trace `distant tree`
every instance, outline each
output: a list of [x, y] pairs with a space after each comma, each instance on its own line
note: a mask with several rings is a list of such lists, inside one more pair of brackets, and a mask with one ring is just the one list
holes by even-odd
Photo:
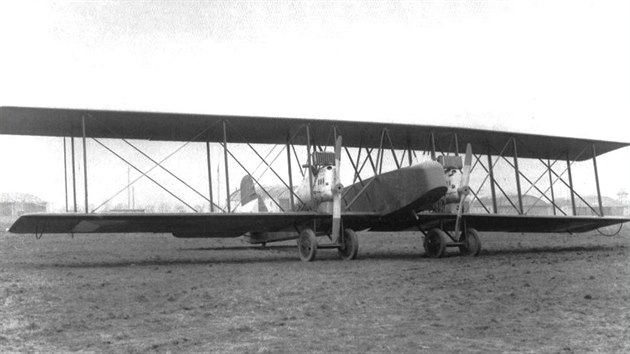
[[155, 206], [151, 204], [148, 204], [142, 207], [142, 209], [146, 210], [144, 211], [150, 213], [155, 211]]
[[156, 210], [156, 211], [162, 213], [166, 213], [171, 211], [171, 207], [167, 204], [163, 202], [161, 202], [157, 205]]

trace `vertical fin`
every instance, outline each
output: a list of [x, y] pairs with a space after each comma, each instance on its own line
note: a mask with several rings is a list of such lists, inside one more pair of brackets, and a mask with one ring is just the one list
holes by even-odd
[[254, 200], [258, 198], [252, 177], [249, 175], [245, 175], [242, 179], [240, 185], [240, 202], [242, 206], [243, 206]]
[[[264, 200], [260, 197], [256, 191], [253, 179], [250, 175], [246, 175], [241, 179], [240, 190], [241, 210], [249, 212], [264, 212], [268, 211], [265, 205]], [[248, 204], [253, 203], [250, 205]]]

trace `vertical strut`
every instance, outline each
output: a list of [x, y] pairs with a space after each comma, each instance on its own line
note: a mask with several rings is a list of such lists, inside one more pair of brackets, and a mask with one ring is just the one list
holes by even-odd
[[386, 134], [390, 144], [390, 148], [394, 161], [398, 170], [399, 169], [401, 168], [402, 161], [399, 163], [393, 144], [393, 142], [391, 138], [387, 129], [384, 130]]
[[595, 144], [592, 144], [593, 162], [595, 175], [595, 179], [597, 191], [600, 215], [598, 216], [604, 216], [602, 200], [600, 189], [599, 179], [598, 172], [596, 157], [597, 156], [596, 152], [596, 148]]
[[211, 167], [211, 163], [210, 148], [209, 141], [206, 141], [207, 162], [208, 176], [209, 191], [210, 207], [210, 212], [214, 212], [213, 191], [212, 178]]
[[86, 127], [85, 116], [82, 116], [82, 143], [83, 153], [84, 187], [84, 191], [85, 209], [85, 213], [89, 213], [88, 200], [88, 188], [87, 165], [87, 161], [86, 138]]
[[227, 204], [227, 210], [229, 214], [231, 211], [230, 190], [229, 185], [229, 174], [228, 163], [227, 130], [226, 124], [225, 120], [222, 121], [223, 125], [223, 139], [224, 151], [225, 173], [226, 196]]
[[71, 138], [71, 144], [72, 164], [72, 173], [73, 193], [74, 211], [76, 214], [77, 210], [77, 206], [76, 185], [76, 181], [75, 154], [74, 135], [72, 135]]
[[514, 158], [514, 162], [515, 174], [517, 190], [519, 207], [519, 214], [523, 214], [523, 205], [521, 192], [520, 176], [518, 163], [518, 159], [517, 146], [516, 138], [512, 137], [513, 146]]
[[310, 124], [306, 124], [306, 131], [307, 153], [307, 170], [309, 183], [310, 203], [313, 203], [313, 183], [312, 168], [311, 149], [310, 128]]
[[[357, 161], [355, 169], [355, 173], [353, 179], [353, 184], [357, 182], [356, 181], [358, 178], [360, 181], [360, 173], [362, 168], [360, 169], [359, 170], [359, 165], [361, 161], [362, 143], [362, 137], [361, 139], [357, 154]], [[349, 156], [349, 152], [346, 150], [348, 154]]]
[[127, 166], [127, 186], [129, 186], [125, 189], [127, 189], [127, 208], [130, 209], [131, 209], [131, 190], [130, 186], [131, 186], [130, 172], [130, 168], [131, 167]]
[[436, 151], [435, 136], [433, 131], [432, 130], [430, 134], [431, 146], [431, 158], [434, 162], [436, 159]]
[[[458, 137], [457, 133], [454, 133], [455, 152], [455, 155], [458, 156], [459, 156], [459, 148]], [[496, 214], [496, 211], [495, 212]]]
[[295, 211], [295, 204], [294, 197], [292, 173], [291, 150], [291, 143], [289, 133], [287, 133], [287, 139], [286, 148], [287, 152], [288, 172], [289, 180], [290, 194], [289, 192], [290, 198], [290, 205], [291, 211]]
[[375, 169], [375, 174], [379, 174], [382, 173], [383, 156], [384, 154], [383, 147], [383, 143], [385, 135], [385, 129], [387, 128], [384, 128], [381, 133], [379, 148], [378, 152], [377, 157], [376, 165], [378, 169], [378, 173]]
[[65, 201], [65, 211], [67, 212], [69, 211], [68, 206], [68, 196], [67, 175], [67, 153], [66, 142], [66, 138], [64, 135], [63, 140], [63, 147], [64, 167], [64, 181]]
[[547, 159], [547, 164], [549, 179], [551, 195], [553, 211], [553, 215], [556, 215], [556, 209], [555, 196], [553, 186], [553, 182], [551, 170], [552, 166], [551, 167], [550, 159]]
[[488, 169], [490, 181], [491, 193], [493, 209], [494, 214], [497, 214], [497, 203], [496, 198], [495, 181], [494, 177], [493, 168], [492, 158], [490, 152], [490, 148], [488, 145], [487, 151], [488, 163], [489, 167]]
[[568, 153], [567, 154], [567, 168], [569, 180], [569, 186], [571, 199], [572, 211], [572, 215], [575, 216], [577, 215], [576, 210], [575, 200], [573, 184], [571, 168], [571, 164], [570, 159]]

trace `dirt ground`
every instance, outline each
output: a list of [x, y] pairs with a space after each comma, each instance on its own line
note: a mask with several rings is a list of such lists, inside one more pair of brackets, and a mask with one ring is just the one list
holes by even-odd
[[294, 241], [263, 248], [246, 244], [238, 239], [181, 240], [167, 235], [46, 235], [41, 239], [0, 233], [0, 352], [42, 351], [121, 352], [221, 352], [229, 353], [306, 352], [497, 352], [600, 353], [630, 352], [630, 227], [625, 226], [621, 236], [606, 238], [595, 233], [576, 235], [482, 234], [484, 251], [478, 259], [453, 255], [442, 259], [423, 258], [422, 238], [416, 233], [381, 234], [361, 233], [359, 259], [352, 261], [339, 261], [335, 250], [321, 250], [315, 263], [300, 263]]

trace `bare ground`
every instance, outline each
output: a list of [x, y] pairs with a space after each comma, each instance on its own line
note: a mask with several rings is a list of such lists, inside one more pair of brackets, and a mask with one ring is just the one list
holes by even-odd
[[0, 233], [0, 351], [165, 352], [427, 352], [547, 352], [551, 353], [630, 352], [630, 298], [629, 233], [626, 226], [619, 237], [605, 238], [596, 233], [579, 235], [543, 235], [483, 234], [484, 251], [478, 259], [453, 255], [442, 259], [424, 258], [420, 234], [360, 234], [359, 260], [339, 261], [335, 250], [321, 250], [313, 263], [299, 262], [294, 240], [266, 248], [248, 246], [238, 239], [181, 240], [165, 235], [109, 235], [45, 236], [41, 239]]

